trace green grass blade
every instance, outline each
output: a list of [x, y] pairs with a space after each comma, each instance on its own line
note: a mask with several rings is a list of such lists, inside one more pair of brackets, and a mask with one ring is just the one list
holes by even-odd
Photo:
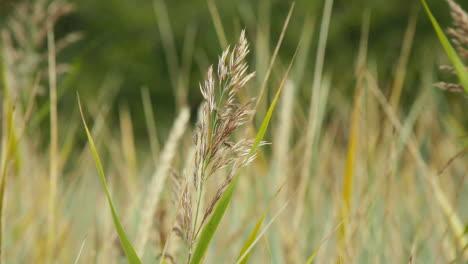
[[108, 189], [102, 164], [93, 139], [84, 117], [80, 101], [78, 96], [79, 109], [86, 132], [91, 150], [92, 151], [99, 174], [101, 182], [104, 188], [111, 211], [113, 219], [120, 241], [128, 260], [129, 264], [141, 264], [141, 262], [133, 247], [126, 234], [121, 224], [117, 213], [112, 200]]
[[444, 49], [452, 63], [455, 69], [461, 84], [464, 88], [466, 94], [468, 94], [468, 72], [465, 66], [453, 47], [452, 46], [430, 10], [425, 0], [421, 0], [421, 1], [428, 16]]
[[247, 248], [245, 253], [241, 255], [239, 259], [235, 264], [241, 264], [245, 257], [248, 255], [255, 245], [260, 239], [267, 231], [272, 225], [274, 222], [285, 209], [289, 203], [289, 200], [287, 200], [282, 206], [279, 210], [277, 210], [275, 214], [272, 218], [266, 225], [259, 234], [260, 235], [256, 236], [251, 245]]
[[2, 155], [1, 165], [0, 186], [0, 264], [4, 258], [3, 247], [3, 241], [4, 233], [3, 235], [4, 215], [4, 205], [6, 185], [6, 180], [8, 167], [9, 163], [12, 159], [11, 154], [15, 144], [16, 144], [14, 136], [14, 129], [13, 124], [14, 120], [14, 106], [8, 99], [4, 99], [3, 103], [5, 104], [3, 108], [4, 112], [4, 116], [2, 117], [6, 119], [6, 122], [4, 124], [2, 137], [6, 136], [6, 140], [2, 138], [3, 143], [6, 141], [6, 147], [5, 151]]
[[336, 227], [323, 239], [322, 240], [319, 245], [314, 251], [311, 255], [306, 261], [306, 264], [311, 264], [317, 255], [319, 251], [321, 248], [325, 243], [338, 229], [343, 223], [343, 221], [339, 223], [338, 223]]
[[257, 237], [258, 232], [259, 232], [265, 218], [274, 200], [279, 194], [283, 188], [285, 186], [286, 182], [279, 187], [274, 196], [270, 200], [268, 205], [264, 211], [263, 214], [252, 231], [248, 238], [244, 244], [244, 245], [236, 260], [238, 263], [240, 259], [241, 260], [240, 264], [244, 264], [247, 263], [250, 253], [250, 251], [245, 254], [247, 250], [252, 247], [252, 245]]
[[351, 115], [351, 116], [348, 147], [345, 164], [345, 169], [343, 181], [342, 200], [340, 216], [342, 223], [339, 241], [340, 249], [340, 254], [346, 251], [347, 246], [347, 240], [350, 217], [352, 209], [352, 199], [355, 191], [354, 188], [355, 168], [357, 163], [360, 134], [359, 119], [360, 121], [361, 107], [361, 81], [359, 81], [355, 95], [354, 104]]
[[192, 258], [189, 264], [196, 264], [201, 263], [202, 259], [215, 232], [224, 214], [231, 199], [239, 177], [236, 176], [223, 195], [218, 203], [214, 212], [210, 219], [203, 228]]
[[[215, 232], [225, 212], [230, 201], [231, 201], [232, 195], [237, 184], [239, 173], [234, 178], [232, 182], [227, 189], [220, 199], [211, 217], [205, 226], [203, 227], [192, 258], [189, 264], [196, 264], [201, 263], [202, 259]], [[260, 143], [263, 139], [269, 125], [271, 118], [284, 85], [284, 81], [283, 81], [274, 98], [264, 118], [248, 156], [249, 158], [254, 154]], [[290, 65], [288, 72], [291, 67]]]
[[[266, 211], [262, 216], [257, 223], [255, 227], [249, 236], [243, 247], [237, 259], [237, 261], [243, 256], [246, 251], [252, 244], [254, 242], [257, 235], [264, 220], [266, 213]], [[243, 259], [240, 263], [242, 264], [246, 264], [248, 260], [250, 253], [248, 253]]]
[[320, 247], [316, 249], [311, 256], [307, 259], [306, 264], [311, 264], [315, 258], [319, 251]]

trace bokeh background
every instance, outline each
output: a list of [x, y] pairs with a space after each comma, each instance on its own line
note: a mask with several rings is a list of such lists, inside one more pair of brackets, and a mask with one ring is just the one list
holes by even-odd
[[[161, 6], [154, 6], [153, 1], [143, 0], [134, 1], [114, 0], [103, 1], [78, 0], [70, 2], [75, 4], [76, 11], [60, 19], [56, 26], [57, 38], [73, 32], [83, 32], [84, 38], [61, 53], [58, 59], [74, 65], [72, 79], [62, 93], [61, 110], [68, 111], [76, 105], [75, 94], [77, 90], [87, 99], [93, 99], [103, 83], [114, 79], [114, 86], [118, 86], [112, 106], [114, 114], [121, 105], [129, 105], [137, 132], [144, 131], [141, 102], [141, 88], [149, 88], [157, 119], [165, 128], [173, 118], [177, 104], [176, 93], [177, 81], [170, 81], [170, 56], [175, 56], [177, 64], [183, 64], [184, 45], [193, 54], [186, 77], [188, 85], [187, 102], [195, 112], [201, 100], [198, 85], [202, 80], [208, 66], [214, 62], [222, 49], [210, 14], [208, 1], [202, 0], [180, 1], [167, 1]], [[413, 44], [410, 50], [402, 99], [407, 106], [414, 99], [415, 87], [421, 79], [420, 70], [423, 64], [437, 65], [447, 62], [432, 28], [418, 1], [357, 0], [352, 2], [337, 0], [334, 5], [326, 55], [325, 70], [333, 76], [335, 89], [352, 91], [354, 70], [363, 20], [366, 13], [370, 15], [369, 41], [368, 50], [369, 58], [378, 64], [379, 74], [385, 78], [380, 82], [387, 83], [388, 77], [396, 72], [405, 32], [411, 17], [416, 16], [416, 26]], [[227, 1], [215, 1], [229, 43], [234, 42], [241, 28], [246, 29], [250, 41], [261, 46], [261, 50], [254, 51], [254, 56], [272, 53], [280, 34], [283, 24], [292, 1], [250, 0]], [[323, 7], [323, 1], [298, 0], [281, 48], [279, 52], [279, 61], [288, 62], [296, 47], [307, 22], [313, 35], [307, 60], [307, 71], [301, 93], [306, 94], [312, 75], [318, 36], [318, 27]], [[443, 1], [429, 1], [439, 21], [447, 28], [450, 24], [449, 6]], [[1, 0], [0, 5], [0, 23], [5, 22], [20, 0]], [[167, 21], [171, 30], [168, 34], [173, 46], [164, 48], [164, 33], [158, 25], [158, 21]], [[252, 60], [255, 68], [265, 68], [265, 62]], [[434, 68], [434, 74], [439, 77], [440, 71]], [[450, 97], [450, 93], [439, 96]], [[460, 1], [465, 8], [467, 3]]]

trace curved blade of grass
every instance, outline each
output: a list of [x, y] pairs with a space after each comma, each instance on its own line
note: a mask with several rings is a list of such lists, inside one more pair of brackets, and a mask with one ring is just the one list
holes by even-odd
[[311, 264], [315, 258], [319, 251], [320, 247], [318, 247], [308, 259], [307, 258], [306, 264]]
[[228, 47], [228, 43], [221, 20], [220, 15], [216, 6], [215, 1], [211, 0], [207, 0], [208, 8], [213, 22], [218, 39], [223, 50], [227, 48]]
[[[211, 217], [202, 230], [192, 258], [189, 264], [196, 264], [200, 263], [217, 228], [226, 210], [229, 203], [230, 202], [238, 181], [239, 172], [234, 178], [232, 182], [222, 196]], [[269, 125], [270, 121], [283, 87], [297, 53], [297, 49], [287, 70], [284, 78], [263, 120], [254, 142], [248, 155], [247, 160], [254, 155], [260, 143], [263, 139]]]
[[1, 163], [0, 188], [0, 263], [2, 263], [4, 258], [3, 249], [3, 222], [4, 218], [3, 211], [5, 197], [6, 181], [9, 160], [10, 162], [15, 143], [14, 130], [13, 124], [14, 114], [14, 106], [8, 98], [3, 101], [4, 105], [3, 110], [4, 112], [3, 117], [6, 122], [2, 124], [3, 126], [3, 132], [2, 139], [2, 144], [6, 145], [5, 149], [3, 150]]
[[240, 264], [246, 264], [248, 260], [250, 253], [245, 254], [247, 250], [249, 250], [254, 242], [265, 218], [267, 213], [273, 202], [275, 198], [276, 198], [283, 188], [285, 186], [286, 182], [284, 182], [278, 189], [275, 194], [270, 200], [268, 205], [263, 214], [252, 231], [242, 248], [242, 249], [237, 258], [236, 261], [238, 261], [243, 257], [242, 262], [241, 260]]
[[455, 50], [450, 43], [448, 39], [445, 35], [443, 31], [440, 27], [437, 21], [430, 10], [425, 0], [421, 0], [421, 1], [426, 12], [443, 47], [454, 67], [461, 84], [464, 88], [466, 94], [468, 94], [468, 72], [465, 66], [460, 58], [457, 54]]
[[338, 229], [343, 223], [343, 221], [342, 221], [334, 228], [335, 229], [323, 239], [322, 240], [319, 245], [314, 251], [308, 259], [307, 258], [306, 264], [311, 264], [315, 258], [321, 248], [324, 244]]
[[85, 245], [87, 240], [87, 236], [83, 241], [80, 247], [80, 249], [76, 258], [74, 264], [78, 264], [79, 262], [79, 260], [81, 256]]
[[202, 259], [215, 232], [223, 216], [232, 197], [233, 192], [237, 184], [238, 177], [236, 176], [225, 192], [220, 199], [213, 214], [202, 230], [198, 241], [192, 258], [189, 264], [196, 264], [201, 263]]
[[108, 189], [102, 164], [93, 139], [89, 129], [88, 128], [82, 109], [80, 100], [78, 95], [78, 103], [81, 116], [86, 132], [91, 150], [93, 154], [95, 161], [100, 177], [101, 182], [105, 191], [106, 196], [110, 207], [113, 219], [120, 241], [128, 260], [129, 264], [141, 264], [141, 261], [135, 251], [124, 230], [121, 224], [117, 213], [112, 200], [110, 193]]
[[276, 213], [272, 218], [266, 225], [265, 228], [263, 228], [259, 235], [255, 237], [255, 238], [251, 244], [246, 250], [240, 257], [236, 264], [240, 264], [244, 262], [241, 262], [244, 260], [253, 248], [255, 245], [260, 239], [267, 231], [271, 226], [273, 223], [279, 216], [282, 213], [289, 203], [289, 200], [287, 200], [284, 204]]
[[[237, 261], [244, 255], [248, 248], [252, 245], [255, 240], [266, 215], [267, 211], [267, 209], [264, 214], [262, 216], [257, 223], [255, 227], [249, 236], [242, 249], [237, 259]], [[240, 263], [241, 264], [246, 264], [248, 260], [250, 253], [249, 251]]]
[[360, 130], [359, 126], [361, 102], [361, 93], [362, 77], [358, 85], [355, 95], [354, 104], [351, 116], [350, 131], [345, 168], [343, 183], [342, 200], [340, 215], [341, 219], [344, 223], [341, 227], [340, 238], [340, 248], [341, 252], [345, 252], [347, 236], [348, 233], [349, 219], [351, 212], [352, 201], [356, 162], [358, 153]]

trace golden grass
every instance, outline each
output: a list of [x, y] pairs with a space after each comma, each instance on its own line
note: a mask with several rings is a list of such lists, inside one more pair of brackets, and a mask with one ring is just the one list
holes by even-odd
[[137, 237], [138, 237], [137, 250], [140, 256], [143, 256], [148, 239], [149, 234], [152, 232], [153, 220], [154, 215], [157, 210], [161, 192], [163, 188], [177, 150], [179, 147], [179, 142], [185, 131], [189, 117], [189, 109], [184, 108], [177, 118], [171, 131], [171, 135], [168, 139], [163, 149], [158, 163], [160, 165], [155, 172], [152, 177], [145, 194], [142, 198], [143, 206], [140, 210], [141, 212], [141, 220]]
[[[110, 122], [121, 76], [110, 76], [99, 88], [95, 98], [85, 99], [91, 122], [83, 131], [78, 113], [62, 115], [60, 91], [64, 76], [58, 63], [60, 46], [51, 27], [45, 37], [48, 51], [42, 66], [32, 65], [28, 74], [17, 71], [18, 63], [25, 55], [12, 28], [2, 28], [1, 98], [0, 263], [119, 263], [125, 261], [125, 254], [136, 263], [226, 263], [465, 263], [468, 258], [466, 224], [468, 162], [463, 139], [468, 130], [462, 114], [446, 109], [466, 109], [462, 96], [448, 100], [431, 85], [435, 80], [432, 59], [412, 58], [413, 51], [418, 48], [416, 14], [411, 15], [406, 29], [401, 29], [402, 44], [399, 57], [395, 58], [395, 72], [387, 76], [381, 70], [378, 54], [368, 54], [368, 47], [372, 44], [372, 12], [364, 12], [361, 37], [355, 67], [339, 68], [327, 62], [328, 33], [334, 26], [333, 0], [325, 0], [321, 14], [296, 18], [293, 12], [299, 5], [293, 5], [284, 12], [282, 32], [271, 31], [269, 9], [276, 6], [268, 0], [246, 4], [242, 8], [260, 8], [255, 25], [248, 25], [237, 46], [221, 55], [219, 68], [211, 68], [201, 93], [206, 102], [198, 113], [198, 124], [190, 123], [189, 104], [190, 74], [198, 43], [195, 25], [188, 25], [181, 54], [177, 54], [176, 43], [171, 27], [172, 21], [164, 0], [154, 0], [154, 9], [169, 71], [177, 114], [171, 129], [155, 118], [150, 90], [143, 90], [141, 107], [145, 115], [147, 138], [138, 130], [131, 110], [123, 101], [117, 125]], [[227, 40], [239, 34], [224, 29], [223, 11], [211, 0], [207, 4], [220, 46], [227, 47]], [[421, 83], [409, 88], [406, 76], [410, 62], [420, 66]], [[280, 52], [287, 38], [294, 38], [298, 45], [294, 59], [282, 57]], [[257, 160], [240, 170], [252, 157], [263, 136], [273, 145], [263, 147]], [[355, 83], [343, 85], [340, 78], [344, 71], [354, 71]], [[251, 71], [260, 71], [260, 78], [252, 82], [246, 65], [253, 61], [258, 62]], [[289, 35], [288, 29], [293, 25], [303, 25], [300, 36]], [[417, 99], [406, 105], [407, 89], [412, 89]], [[316, 37], [313, 30], [315, 17], [323, 19]], [[38, 91], [46, 86], [46, 100], [36, 100]], [[269, 103], [273, 103], [262, 126], [258, 126]], [[259, 142], [247, 140], [256, 130], [260, 131]], [[247, 40], [253, 40], [253, 54], [248, 55]], [[238, 81], [222, 85], [228, 75]], [[19, 96], [17, 87], [24, 87], [25, 97]], [[284, 186], [284, 191], [277, 196], [277, 186]], [[250, 96], [257, 96], [257, 102], [249, 104]], [[269, 85], [279, 88], [275, 95]], [[272, 112], [277, 101], [279, 111]], [[90, 140], [87, 144], [84, 140], [86, 132]], [[96, 172], [93, 156], [98, 159]], [[131, 248], [135, 240], [136, 252]]]

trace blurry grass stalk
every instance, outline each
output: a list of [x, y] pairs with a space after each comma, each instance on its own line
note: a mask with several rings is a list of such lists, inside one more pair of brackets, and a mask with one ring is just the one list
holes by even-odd
[[363, 80], [360, 76], [356, 89], [354, 99], [354, 105], [351, 116], [350, 132], [349, 136], [348, 147], [343, 183], [343, 187], [342, 200], [340, 208], [341, 215], [340, 217], [340, 221], [344, 221], [340, 231], [340, 258], [347, 259], [347, 249], [349, 241], [349, 231], [352, 221], [351, 217], [352, 211], [353, 185], [354, 181], [354, 174], [358, 152], [358, 149], [360, 133], [359, 125], [362, 97], [362, 90]]
[[146, 195], [142, 198], [144, 203], [141, 212], [141, 220], [137, 234], [138, 239], [137, 248], [137, 252], [142, 256], [144, 256], [146, 246], [148, 238], [151, 233], [154, 219], [154, 215], [158, 208], [161, 193], [174, 158], [179, 145], [180, 140], [186, 129], [190, 114], [188, 108], [183, 108], [179, 114], [174, 124], [169, 137], [160, 156], [159, 163], [158, 161], [159, 166], [153, 175], [146, 191]]
[[311, 50], [312, 44], [312, 40], [316, 29], [315, 21], [312, 15], [310, 15], [305, 18], [301, 33], [300, 34], [300, 38], [299, 43], [301, 43], [296, 62], [294, 67], [292, 71], [292, 75], [291, 79], [298, 85], [304, 83], [304, 77], [309, 70], [308, 65], [310, 56], [309, 55]]
[[162, 41], [166, 56], [169, 71], [169, 75], [171, 83], [174, 88], [177, 88], [177, 74], [179, 67], [178, 62], [178, 58], [175, 46], [173, 33], [168, 15], [167, 6], [166, 8], [165, 0], [153, 0], [153, 9], [155, 13], [157, 21], [158, 29], [159, 29]]
[[302, 164], [299, 181], [295, 207], [296, 209], [293, 215], [292, 221], [293, 229], [300, 236], [301, 224], [307, 208], [311, 208], [311, 205], [308, 205], [306, 200], [307, 192], [310, 188], [312, 176], [315, 176], [320, 160], [319, 154], [320, 150], [319, 145], [319, 141], [326, 111], [331, 83], [330, 77], [326, 75], [322, 78], [322, 82], [315, 92], [313, 90], [311, 98], [311, 105], [310, 105], [306, 131], [306, 139]]
[[289, 204], [289, 200], [287, 200], [276, 212], [274, 216], [272, 218], [265, 226], [262, 230], [255, 238], [245, 250], [243, 250], [243, 254], [239, 257], [236, 263], [237, 264], [245, 263], [243, 261], [248, 255], [255, 245], [259, 240], [266, 232], [273, 223], [283, 211], [287, 206]]
[[392, 92], [390, 100], [392, 106], [396, 109], [398, 108], [407, 70], [407, 66], [415, 33], [416, 27], [417, 16], [419, 8], [415, 8], [415, 11], [413, 11], [408, 24], [404, 37], [398, 61], [394, 70], [394, 74], [395, 78], [392, 85]]
[[314, 76], [310, 101], [309, 112], [306, 131], [306, 141], [304, 149], [305, 152], [303, 156], [302, 166], [299, 183], [299, 189], [297, 193], [296, 208], [297, 208], [293, 218], [293, 229], [297, 232], [300, 226], [300, 222], [305, 208], [305, 198], [308, 187], [308, 183], [311, 175], [313, 154], [315, 146], [319, 137], [321, 125], [326, 107], [329, 87], [322, 82], [323, 70], [327, 43], [329, 28], [333, 6], [333, 0], [326, 0], [324, 6], [321, 24], [314, 70]]
[[350, 234], [349, 231], [352, 221], [351, 217], [352, 211], [352, 202], [354, 194], [353, 190], [354, 176], [358, 152], [359, 152], [359, 139], [361, 135], [360, 129], [361, 109], [363, 89], [366, 70], [368, 41], [370, 22], [370, 13], [369, 9], [363, 16], [362, 30], [357, 60], [356, 71], [357, 82], [355, 87], [354, 104], [351, 115], [347, 154], [346, 157], [345, 169], [343, 182], [342, 199], [340, 206], [340, 222], [344, 223], [341, 225], [339, 243], [340, 243], [339, 254], [339, 258], [349, 262], [347, 250], [349, 245]]
[[55, 245], [57, 223], [56, 222], [56, 208], [58, 172], [59, 161], [58, 152], [58, 125], [57, 102], [57, 84], [56, 80], [57, 74], [56, 69], [55, 46], [55, 42], [53, 28], [53, 24], [49, 22], [47, 36], [48, 58], [49, 83], [50, 117], [50, 156], [49, 171], [50, 175], [49, 182], [49, 199], [48, 222], [47, 254], [49, 262], [53, 262]]
[[[6, 46], [2, 46], [0, 73], [0, 84], [3, 89], [2, 106], [2, 130], [0, 142], [1, 149], [0, 164], [0, 263], [4, 263], [4, 246], [4, 219], [5, 201], [6, 199], [5, 194], [8, 170], [14, 163], [18, 163], [20, 158], [18, 151], [18, 146], [21, 139], [24, 135], [34, 107], [34, 101], [37, 90], [39, 86], [40, 75], [38, 74], [33, 85], [32, 91], [26, 107], [26, 111], [23, 116], [22, 125], [19, 129], [16, 127], [16, 123], [18, 112], [18, 102], [16, 97], [13, 103], [11, 96], [11, 90], [12, 74], [8, 71], [12, 71], [9, 65], [10, 54]], [[5, 44], [5, 35], [2, 33], [2, 43]]]
[[[441, 187], [438, 177], [434, 170], [427, 165], [423, 158], [413, 134], [411, 134], [406, 147], [411, 155], [416, 160], [416, 165], [424, 171], [424, 177], [432, 191], [434, 196], [447, 220], [450, 227], [455, 237], [455, 240], [458, 248], [463, 249], [468, 245], [468, 240], [464, 231], [464, 227], [455, 209], [453, 208]], [[375, 85], [368, 85], [368, 86], [375, 97], [379, 102], [389, 120], [394, 127], [396, 131], [400, 134], [404, 131], [403, 127], [396, 114], [395, 111], [380, 90], [376, 88], [379, 86]], [[463, 257], [468, 260], [468, 253], [466, 250]], [[367, 75], [367, 79], [372, 79], [372, 76]]]
[[158, 155], [160, 151], [160, 144], [157, 135], [158, 135], [152, 105], [150, 94], [148, 88], [144, 88], [141, 93], [143, 106], [144, 110], [145, 121], [152, 154], [154, 164], [157, 164], [158, 159]]
[[82, 120], [87, 136], [90, 148], [93, 154], [100, 178], [102, 186], [103, 186], [106, 196], [112, 215], [116, 231], [117, 231], [122, 247], [128, 260], [129, 264], [142, 264], [132, 245], [127, 236], [125, 231], [122, 226], [113, 202], [110, 194], [101, 160], [97, 151], [93, 138], [89, 129], [88, 128], [82, 109], [80, 100], [78, 95], [78, 103], [81, 116]]
[[169, 78], [172, 86], [175, 91], [176, 106], [178, 111], [187, 106], [187, 100], [189, 85], [188, 80], [190, 76], [190, 72], [191, 60], [194, 47], [195, 33], [195, 26], [191, 25], [187, 25], [187, 29], [184, 41], [184, 47], [182, 56], [183, 62], [180, 64], [177, 52], [171, 25], [165, 0], [153, 0], [153, 9], [156, 17], [157, 23], [166, 57], [169, 73]]
[[[279, 107], [279, 113], [278, 126], [276, 126], [274, 140], [275, 144], [273, 147], [273, 156], [274, 164], [273, 162], [274, 173], [276, 174], [275, 181], [275, 185], [278, 186], [286, 181], [291, 179], [287, 173], [290, 166], [290, 142], [293, 117], [294, 98], [296, 87], [295, 83], [291, 80], [288, 79], [285, 84], [284, 90]], [[287, 197], [292, 190], [291, 186], [287, 186], [287, 190], [281, 195], [280, 201], [285, 201]]]
[[182, 52], [182, 58], [181, 67], [179, 71], [178, 80], [178, 87], [177, 102], [177, 105], [180, 107], [176, 110], [180, 111], [182, 107], [187, 107], [189, 106], [187, 101], [188, 99], [190, 87], [190, 81], [192, 69], [193, 60], [195, 48], [196, 39], [198, 31], [196, 24], [190, 22], [187, 26], [185, 33], [183, 42], [184, 44]]
[[121, 145], [122, 150], [125, 164], [125, 179], [128, 192], [129, 193], [133, 194], [137, 193], [137, 179], [138, 169], [137, 157], [135, 147], [135, 143], [133, 130], [133, 126], [129, 110], [127, 105], [122, 105], [119, 110], [120, 123]]
[[[258, 111], [258, 107], [263, 98], [263, 94], [265, 93], [267, 84], [272, 70], [276, 60], [278, 53], [283, 41], [285, 33], [286, 33], [289, 23], [290, 20], [295, 7], [295, 2], [293, 2], [290, 8], [287, 16], [283, 25], [283, 27], [278, 41], [272, 56], [266, 73], [262, 83], [260, 87], [260, 90], [258, 95], [256, 98], [256, 102], [253, 111], [255, 112], [254, 113]], [[252, 115], [252, 120], [253, 118], [256, 115]]]
[[86, 243], [87, 238], [85, 238], [82, 243], [80, 247], [79, 251], [76, 258], [74, 262], [74, 264], [78, 264], [82, 253]]
[[13, 127], [14, 119], [14, 106], [11, 102], [7, 96], [3, 100], [3, 107], [2, 130], [1, 147], [2, 145], [1, 154], [1, 165], [0, 192], [0, 263], [4, 263], [3, 238], [4, 232], [4, 215], [5, 197], [6, 179], [9, 165], [12, 160], [12, 151], [15, 144], [15, 140]]
[[336, 226], [329, 234], [325, 235], [325, 236], [320, 242], [318, 246], [312, 253], [309, 257], [306, 262], [306, 264], [310, 264], [312, 263], [319, 252], [320, 248], [331, 238], [343, 223], [344, 222], [341, 222], [336, 225]]
[[[273, 203], [273, 202], [281, 192], [283, 188], [286, 184], [286, 180], [284, 183], [280, 185], [280, 186], [276, 192], [270, 200], [262, 215], [256, 224], [243, 246], [240, 253], [237, 258], [236, 261], [240, 262], [240, 264], [247, 264], [250, 254], [251, 253], [246, 251], [250, 249], [250, 252], [253, 248], [253, 245], [257, 236], [258, 232], [259, 232], [264, 220], [266, 217], [269, 210]], [[288, 201], [288, 199], [285, 200]]]
[[222, 49], [225, 50], [228, 46], [228, 42], [226, 36], [219, 13], [214, 0], [207, 0], [207, 3], [212, 21], [215, 27], [215, 30]]
[[[8, 126], [9, 122], [11, 125], [12, 113], [8, 114], [14, 110], [12, 110], [9, 101], [9, 94], [7, 90], [7, 76], [6, 70], [7, 66], [6, 49], [4, 45], [1, 45], [0, 62], [0, 84], [3, 89], [4, 95], [2, 98], [2, 127], [1, 125], [2, 131], [0, 141], [1, 152], [0, 161], [0, 203], [0, 263], [4, 263], [3, 244], [3, 240], [4, 234], [3, 230], [4, 224], [4, 201], [7, 170], [7, 164], [9, 159], [9, 155], [8, 150], [10, 149], [9, 145], [10, 143], [9, 134], [10, 126]], [[4, 40], [5, 34], [0, 35], [3, 44]]]
[[256, 31], [257, 31], [255, 45], [255, 65], [257, 73], [257, 78], [256, 83], [259, 87], [264, 80], [267, 73], [268, 66], [271, 54], [270, 41], [271, 43], [271, 14], [271, 0], [259, 0], [257, 10]]

